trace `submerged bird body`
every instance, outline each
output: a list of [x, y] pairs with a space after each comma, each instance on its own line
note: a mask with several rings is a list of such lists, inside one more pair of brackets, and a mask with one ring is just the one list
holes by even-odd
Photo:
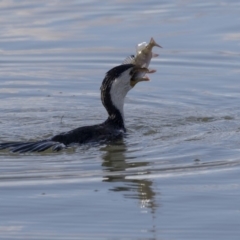
[[111, 141], [119, 138], [123, 136], [126, 130], [125, 128], [123, 111], [124, 99], [127, 93], [137, 82], [150, 80], [146, 77], [142, 77], [142, 73], [148, 72], [147, 68], [138, 67], [132, 64], [126, 64], [115, 67], [106, 73], [106, 75], [102, 83], [101, 90], [101, 100], [108, 113], [108, 117], [107, 120], [100, 124], [88, 126], [80, 127], [70, 131], [59, 134], [49, 139], [36, 142], [16, 142], [0, 143], [0, 150], [5, 149], [9, 149], [13, 152], [18, 152], [22, 153], [27, 152], [39, 152], [44, 151], [51, 147], [53, 151], [58, 151], [73, 144], [81, 144], [95, 142]]

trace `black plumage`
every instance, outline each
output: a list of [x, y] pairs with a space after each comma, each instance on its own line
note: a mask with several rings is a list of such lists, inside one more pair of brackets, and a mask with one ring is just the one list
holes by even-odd
[[[102, 103], [106, 109], [109, 115], [106, 121], [100, 124], [89, 126], [80, 127], [70, 131], [59, 134], [49, 139], [44, 140], [36, 142], [18, 142], [0, 143], [0, 150], [9, 149], [13, 152], [18, 152], [22, 153], [27, 152], [39, 152], [44, 151], [49, 148], [52, 148], [53, 151], [58, 151], [65, 147], [75, 143], [82, 144], [92, 142], [99, 142], [113, 140], [122, 137], [125, 131], [124, 121], [123, 117], [120, 112], [113, 103], [111, 97], [110, 91], [114, 80], [122, 75], [122, 73], [129, 69], [135, 66], [132, 64], [125, 64], [113, 68], [107, 72], [105, 77], [102, 83], [101, 90], [101, 97]], [[130, 70], [129, 82], [130, 81], [133, 73], [132, 74]]]

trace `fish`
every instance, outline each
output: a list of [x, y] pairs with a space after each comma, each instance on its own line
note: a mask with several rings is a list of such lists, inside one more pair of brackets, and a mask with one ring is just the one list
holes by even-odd
[[[153, 47], [157, 47], [162, 48], [159, 44], [157, 44], [153, 38], [151, 38], [149, 43], [144, 42], [140, 43], [136, 46], [136, 54], [135, 56], [133, 55], [128, 56], [122, 63], [123, 64], [132, 64], [142, 67], [148, 68], [152, 58], [155, 57], [159, 56], [159, 55], [152, 52]], [[149, 69], [148, 73], [153, 73], [157, 71], [153, 69]]]

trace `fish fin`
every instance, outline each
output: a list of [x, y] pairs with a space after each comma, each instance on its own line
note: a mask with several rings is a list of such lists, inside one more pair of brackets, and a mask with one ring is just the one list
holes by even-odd
[[131, 55], [127, 57], [122, 63], [123, 64], [129, 64], [133, 63], [133, 62], [135, 58], [135, 56], [133, 55]]
[[152, 38], [151, 38], [149, 43], [153, 48], [154, 46], [162, 48], [162, 46], [161, 46], [155, 42], [156, 41]]
[[157, 71], [154, 69], [147, 69], [149, 70], [148, 73], [155, 73]]

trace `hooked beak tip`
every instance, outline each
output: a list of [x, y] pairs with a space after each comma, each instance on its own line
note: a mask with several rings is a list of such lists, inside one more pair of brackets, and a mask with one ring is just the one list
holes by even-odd
[[146, 74], [143, 78], [142, 76], [142, 80], [145, 81], [150, 81], [150, 79]]

